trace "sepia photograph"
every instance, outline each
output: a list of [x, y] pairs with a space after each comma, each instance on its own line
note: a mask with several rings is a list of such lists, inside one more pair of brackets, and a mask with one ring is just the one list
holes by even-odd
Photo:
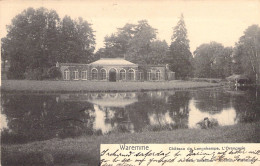
[[[180, 150], [187, 144], [234, 144], [255, 146], [258, 151], [248, 153], [260, 156], [260, 0], [178, 0], [174, 1], [168, 0], [157, 1], [155, 0], [133, 1], [119, 0], [80, 0], [72, 1], [62, 0], [12, 1], [0, 0], [1, 73], [1, 102], [0, 106], [1, 166], [88, 166], [109, 165], [101, 162], [100, 157], [108, 151], [100, 151], [102, 144], [122, 144], [123, 149], [138, 150], [149, 146], [131, 147], [125, 144], [177, 144], [181, 147], [169, 147], [171, 151]], [[259, 164], [260, 158], [252, 157], [251, 164], [255, 165]], [[247, 161], [236, 156], [232, 162]], [[222, 158], [215, 158], [210, 161], [230, 161]], [[119, 166], [130, 166], [126, 160]], [[235, 153], [244, 153], [239, 147]], [[107, 156], [117, 156], [115, 151]], [[135, 165], [147, 165], [141, 162]], [[158, 166], [163, 164], [156, 160]]]

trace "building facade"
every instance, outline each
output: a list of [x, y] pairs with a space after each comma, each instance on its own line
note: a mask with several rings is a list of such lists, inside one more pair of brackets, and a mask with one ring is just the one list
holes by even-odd
[[56, 65], [60, 70], [62, 74], [62, 80], [76, 80], [74, 81], [80, 80], [103, 81], [108, 81], [112, 82], [123, 81], [158, 81], [173, 80], [175, 77], [175, 73], [169, 70], [167, 66], [161, 65], [146, 65], [146, 66], [135, 64], [124, 59], [120, 58], [103, 58], [89, 64], [65, 63], [57, 63]]

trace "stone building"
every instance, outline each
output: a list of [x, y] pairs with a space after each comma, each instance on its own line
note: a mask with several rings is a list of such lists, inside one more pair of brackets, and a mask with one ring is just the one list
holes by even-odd
[[112, 82], [123, 81], [156, 81], [173, 80], [175, 73], [169, 70], [167, 66], [161, 65], [138, 65], [121, 58], [102, 58], [96, 61], [89, 64], [67, 63], [57, 63], [55, 67], [59, 67], [62, 74], [62, 80], [81, 80], [102, 81], [108, 81]]

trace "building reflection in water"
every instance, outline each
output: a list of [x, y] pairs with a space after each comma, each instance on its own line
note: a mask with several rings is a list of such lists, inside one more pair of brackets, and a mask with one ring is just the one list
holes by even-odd
[[164, 113], [157, 113], [159, 114], [153, 113], [148, 113], [149, 121], [151, 126], [161, 126], [174, 125], [175, 122], [174, 122], [172, 117], [170, 116], [170, 112], [168, 111]]
[[232, 107], [227, 108], [223, 108], [220, 112], [215, 113], [211, 113], [209, 109], [209, 112], [204, 112], [198, 109], [195, 104], [197, 100], [191, 99], [189, 103], [189, 107], [190, 111], [189, 110], [188, 124], [189, 128], [197, 128], [201, 127], [197, 124], [202, 121], [203, 121], [203, 119], [207, 117], [212, 122], [214, 122], [221, 126], [232, 125], [236, 124], [238, 121], [237, 115], [235, 109]]
[[57, 137], [61, 138], [74, 137], [85, 135], [131, 132], [156, 131], [189, 128], [198, 128], [198, 123], [207, 117], [212, 121], [216, 122], [219, 126], [232, 125], [239, 123], [252, 123], [259, 115], [258, 108], [260, 108], [258, 100], [253, 100], [254, 98], [247, 92], [241, 95], [230, 94], [223, 90], [201, 90], [199, 91], [158, 91], [140, 92], [110, 93], [89, 93], [83, 94], [77, 93], [48, 95], [26, 94], [3, 94], [1, 105], [1, 141], [8, 142], [23, 143], [38, 140], [45, 140]]
[[[187, 102], [183, 102], [185, 96], [181, 95], [182, 103], [178, 103], [179, 96], [175, 96], [175, 93], [169, 94], [166, 92], [147, 92], [145, 97], [141, 95], [138, 99], [138, 93], [108, 93], [92, 94], [88, 95], [87, 102], [94, 104], [94, 112], [90, 109], [88, 113], [91, 117], [93, 125], [93, 130], [96, 132], [100, 131], [102, 135], [113, 132], [128, 132], [141, 131], [144, 129], [139, 129], [140, 127], [144, 128], [148, 126], [150, 130], [162, 129], [191, 128], [199, 128], [198, 123], [207, 117], [212, 122], [214, 122], [218, 125], [223, 126], [236, 124], [238, 120], [236, 112], [232, 106], [225, 108], [218, 112], [205, 111], [196, 106], [196, 100], [187, 98]], [[174, 100], [170, 102], [167, 108], [167, 104], [169, 96], [174, 96]], [[142, 105], [141, 110], [133, 110], [135, 109], [134, 105]], [[146, 115], [148, 120], [149, 121], [141, 123], [144, 125], [138, 125], [139, 121], [144, 121]], [[140, 111], [144, 114], [134, 116], [129, 114], [135, 114]]]
[[99, 94], [91, 94], [88, 100], [88, 102], [92, 103], [94, 106], [94, 113], [91, 114], [90, 118], [94, 119], [93, 120], [93, 130], [96, 132], [101, 131], [101, 134], [105, 134], [113, 132], [134, 132], [134, 126], [130, 119], [129, 113], [126, 107], [138, 101], [137, 98], [136, 93], [101, 93]]

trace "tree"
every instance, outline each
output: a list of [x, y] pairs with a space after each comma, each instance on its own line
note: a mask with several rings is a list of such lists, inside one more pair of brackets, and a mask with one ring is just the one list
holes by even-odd
[[231, 47], [226, 47], [224, 48], [223, 57], [221, 59], [220, 65], [221, 64], [223, 65], [223, 69], [222, 78], [224, 77], [228, 77], [228, 76], [232, 75], [232, 67], [233, 63], [232, 60], [233, 48]]
[[260, 83], [259, 79], [260, 69], [260, 27], [257, 25], [253, 25], [248, 27], [245, 31], [243, 36], [241, 36], [236, 46], [234, 53], [235, 68], [235, 72], [247, 74], [256, 83]]
[[230, 75], [231, 75], [231, 69], [232, 57], [231, 59], [232, 52], [232, 48], [229, 47], [225, 48], [222, 44], [214, 42], [212, 42], [208, 44], [203, 44], [198, 47], [194, 52], [194, 73], [196, 77], [211, 78], [224, 78]]
[[91, 28], [91, 24], [90, 24], [86, 21], [84, 21], [80, 16], [78, 19], [72, 20], [69, 16], [65, 16], [60, 23], [60, 27], [59, 42], [59, 52], [57, 57], [56, 58], [56, 62], [60, 62], [81, 63], [88, 63], [92, 61], [93, 59], [93, 54], [95, 47], [95, 38], [93, 29]]
[[93, 58], [93, 54], [95, 42], [93, 31], [90, 24], [82, 19], [83, 18], [79, 18], [76, 20], [72, 20], [69, 16], [65, 16], [62, 21], [61, 24], [60, 45], [60, 51], [59, 49], [60, 54], [59, 59], [56, 60], [60, 62], [81, 63], [89, 63]]
[[168, 49], [169, 47], [165, 40], [161, 41], [160, 40], [156, 40], [156, 41], [151, 42], [150, 47], [151, 51], [149, 52], [148, 57], [145, 61], [149, 64], [155, 64], [153, 65], [159, 64], [163, 64], [167, 63], [167, 59]]
[[8, 76], [12, 78], [24, 78], [24, 74], [27, 68], [34, 70], [35, 69], [47, 67], [51, 65], [49, 59], [54, 53], [54, 51], [57, 45], [56, 39], [57, 35], [57, 30], [56, 28], [58, 24], [59, 18], [56, 12], [52, 10], [48, 10], [44, 8], [40, 8], [36, 10], [29, 8], [18, 15], [12, 20], [12, 24], [7, 27], [8, 35], [3, 39], [4, 43], [3, 45], [5, 51], [8, 52], [8, 57], [10, 60], [10, 67], [9, 71]]
[[124, 57], [125, 52], [127, 52], [123, 49], [123, 45], [124, 43], [122, 42], [123, 40], [120, 41], [120, 35], [119, 37], [114, 34], [110, 35], [112, 36], [106, 36], [105, 39], [105, 48], [106, 56], [110, 58], [123, 57]]
[[8, 78], [18, 79], [22, 79], [28, 76], [32, 79], [42, 79], [42, 75], [47, 74], [47, 70], [57, 62], [88, 62], [93, 58], [93, 54], [95, 41], [91, 25], [79, 18], [78, 20], [72, 21], [69, 17], [65, 17], [61, 23], [60, 19], [56, 11], [43, 8], [36, 9], [28, 8], [20, 14], [13, 18], [11, 25], [7, 26], [7, 36], [1, 40], [2, 44], [2, 48], [1, 51], [5, 54], [4, 58], [9, 59], [10, 63], [10, 66], [8, 74]]
[[105, 53], [106, 49], [104, 48], [99, 48], [96, 52], [94, 56], [94, 60], [98, 60], [98, 59], [106, 57], [106, 51]]
[[149, 55], [149, 54], [151, 51], [151, 43], [155, 38], [156, 40], [156, 33], [157, 33], [156, 29], [152, 28], [145, 19], [140, 21], [138, 21], [138, 23], [135, 28], [135, 33], [133, 37], [129, 42], [129, 47], [127, 50], [127, 55], [126, 59], [127, 59], [135, 63], [147, 64], [146, 58], [147, 59]]
[[187, 30], [185, 24], [183, 15], [181, 15], [179, 22], [178, 22], [176, 27], [174, 27], [174, 29], [172, 37], [172, 41], [170, 47], [169, 56], [168, 60], [170, 67], [170, 69], [176, 73], [176, 77], [179, 78], [184, 78], [192, 75], [192, 64], [191, 66], [192, 55], [190, 51], [189, 42], [188, 38], [187, 37]]
[[[1, 61], [3, 66], [2, 67], [3, 70], [5, 70], [5, 66], [7, 61], [9, 60], [8, 57], [9, 57], [8, 54], [8, 48], [7, 48], [9, 44], [7, 43], [10, 42], [7, 38], [2, 38], [1, 41]], [[7, 71], [1, 71], [2, 73]]]
[[163, 50], [161, 54], [165, 54], [165, 52], [169, 49], [164, 46], [168, 44], [165, 42], [157, 41], [157, 43], [153, 43], [156, 38], [156, 36], [157, 30], [150, 26], [146, 20], [141, 20], [140, 22], [139, 20], [137, 25], [133, 24], [127, 24], [123, 27], [122, 28], [118, 28], [117, 32], [105, 37], [105, 48], [103, 48], [99, 51], [97, 52], [97, 56], [108, 57], [112, 58], [117, 57], [125, 58], [126, 59], [132, 62], [142, 64], [155, 64], [158, 63], [149, 58], [153, 57], [156, 52], [155, 47], [160, 46], [161, 46], [160, 50]]
[[135, 29], [136, 25], [132, 24], [126, 24], [124, 27], [120, 28], [118, 28], [117, 32], [105, 37], [105, 47], [103, 51], [104, 53], [104, 57], [114, 58], [115, 57], [121, 57], [121, 58], [125, 57], [126, 54], [129, 47], [130, 42], [133, 38], [136, 33]]
[[52, 66], [54, 67], [49, 68], [48, 73], [48, 78], [51, 79], [58, 79], [62, 77], [62, 73], [61, 73], [60, 69], [55, 66]]

